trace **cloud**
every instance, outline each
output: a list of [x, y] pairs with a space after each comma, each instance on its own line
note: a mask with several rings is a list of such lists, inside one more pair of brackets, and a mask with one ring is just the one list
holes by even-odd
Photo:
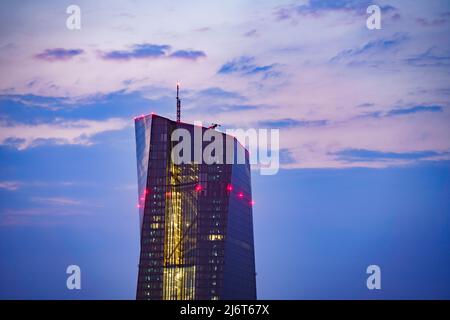
[[442, 154], [434, 151], [421, 151], [401, 153], [391, 152], [385, 152], [373, 150], [359, 149], [347, 149], [334, 153], [337, 157], [338, 160], [349, 162], [372, 161], [380, 161], [403, 160], [422, 160], [429, 159]]
[[255, 37], [259, 36], [259, 34], [257, 30], [255, 29], [251, 29], [253, 30], [250, 30], [245, 33], [244, 32], [244, 36], [249, 37]]
[[[243, 104], [239, 104], [224, 102], [214, 102], [212, 98], [212, 100], [199, 100], [192, 103], [189, 112], [191, 116], [202, 119], [207, 122], [210, 121], [215, 121], [212, 119], [218, 119], [219, 116], [221, 119], [223, 114], [231, 114], [235, 117], [239, 117], [239, 112], [245, 112], [257, 110], [266, 108], [266, 106], [260, 105]], [[202, 101], [211, 101], [206, 104]], [[226, 124], [231, 125], [234, 127], [231, 122]], [[211, 117], [208, 121], [208, 116]]]
[[169, 56], [172, 58], [177, 58], [191, 60], [196, 60], [203, 57], [206, 57], [206, 55], [203, 51], [189, 50], [180, 50], [176, 51]]
[[81, 204], [81, 202], [77, 200], [69, 198], [63, 197], [33, 197], [31, 200], [34, 202], [41, 203], [39, 204], [53, 205], [72, 206], [76, 206]]
[[[109, 118], [113, 118], [130, 119], [139, 114], [152, 112], [163, 113], [169, 106], [173, 104], [174, 88], [160, 87], [140, 87], [138, 83], [139, 91], [133, 89], [110, 92], [105, 94], [101, 93], [95, 94], [70, 97], [57, 97], [29, 95], [0, 95], [0, 117], [4, 122], [0, 122], [0, 126], [5, 126], [7, 121], [13, 123], [32, 124], [53, 123], [56, 119], [69, 121], [84, 120], [105, 120]], [[152, 109], [150, 111], [148, 105], [152, 105]]]
[[130, 50], [115, 50], [107, 52], [102, 53], [101, 57], [106, 60], [112, 60], [125, 61], [133, 59], [143, 59], [170, 58], [174, 58], [190, 60], [194, 61], [198, 59], [206, 56], [205, 52], [198, 50], [178, 50], [170, 54], [171, 49], [172, 49], [170, 45], [163, 45], [149, 44], [143, 43], [145, 44], [136, 44], [132, 46]]
[[405, 60], [408, 65], [419, 67], [446, 67], [450, 66], [450, 53], [439, 53], [441, 54], [436, 53], [436, 49], [433, 47], [427, 50], [423, 53], [409, 58]]
[[436, 113], [444, 111], [444, 107], [436, 105], [432, 105], [428, 106], [424, 105], [418, 105], [410, 107], [402, 108], [397, 108], [386, 111], [380, 111], [366, 112], [355, 117], [354, 119], [373, 118], [378, 119], [385, 118], [402, 116], [419, 113]]
[[344, 50], [340, 52], [329, 61], [333, 63], [335, 62], [337, 63], [344, 62], [355, 63], [354, 59], [361, 58], [365, 59], [373, 57], [377, 58], [377, 54], [389, 51], [396, 48], [409, 39], [408, 35], [398, 33], [389, 38], [381, 38], [367, 42], [364, 46], [357, 48], [350, 49]]
[[414, 107], [406, 108], [394, 109], [390, 111], [385, 115], [387, 116], [391, 116], [404, 115], [417, 113], [428, 112], [442, 112], [444, 107], [440, 106], [423, 106], [419, 105]]
[[257, 105], [241, 104], [221, 104], [219, 105], [212, 105], [206, 110], [204, 111], [209, 111], [209, 113], [214, 114], [221, 113], [236, 112], [247, 111], [256, 110], [264, 108], [264, 106]]
[[[448, 125], [449, 115], [445, 109], [441, 112], [433, 111], [429, 112], [427, 108], [411, 108], [402, 109], [387, 117], [388, 111], [377, 117], [364, 117], [348, 119], [343, 121], [334, 121], [324, 126], [300, 127], [289, 127], [280, 130], [280, 147], [289, 150], [294, 162], [282, 165], [287, 168], [341, 168], [360, 167], [383, 168], [394, 166], [412, 165], [422, 161], [448, 161], [450, 157], [449, 129]], [[439, 108], [430, 108], [430, 110], [439, 110]]]
[[248, 56], [242, 56], [234, 59], [228, 62], [221, 66], [217, 73], [220, 74], [230, 74], [249, 75], [262, 74], [266, 78], [279, 75], [279, 72], [273, 70], [276, 64], [264, 65], [259, 65], [255, 64], [255, 58]]
[[[30, 107], [36, 107], [45, 109], [51, 111], [56, 111], [68, 106], [87, 102], [87, 99], [79, 98], [75, 99], [67, 97], [57, 97], [39, 96], [31, 94], [26, 94], [22, 95], [16, 94], [11, 94], [1, 95], [0, 93], [0, 103], [3, 102], [7, 105], [15, 103]], [[28, 117], [30, 114], [28, 109], [28, 111]]]
[[416, 21], [418, 24], [424, 27], [436, 26], [440, 26], [446, 23], [447, 21], [447, 19], [440, 18], [436, 19], [429, 19], [431, 20], [424, 18], [417, 18]]
[[56, 206], [40, 207], [17, 209], [7, 209], [0, 212], [0, 226], [4, 227], [23, 226], [50, 226], [64, 224], [64, 223], [75, 222], [71, 218], [79, 219], [79, 216], [90, 214], [88, 210], [80, 210], [80, 207], [75, 208], [71, 208], [66, 205], [60, 205]]
[[128, 60], [132, 59], [155, 58], [162, 57], [166, 56], [171, 47], [168, 45], [143, 44], [142, 44], [137, 44], [132, 46], [131, 50], [115, 50], [103, 53], [102, 58], [106, 60]]
[[[352, 13], [358, 15], [365, 15], [367, 7], [373, 4], [373, 1], [365, 0], [309, 0], [306, 4], [282, 6], [275, 11], [276, 20], [283, 20], [290, 19], [296, 16], [312, 16], [316, 17], [333, 12]], [[389, 5], [380, 6], [382, 12], [384, 13], [397, 10], [395, 7]]]
[[40, 189], [43, 188], [58, 188], [59, 191], [62, 188], [79, 187], [81, 186], [86, 187], [88, 184], [84, 183], [69, 181], [54, 181], [50, 182], [46, 181], [27, 181], [23, 180], [21, 181], [0, 181], [0, 189], [11, 191], [16, 191], [20, 189], [31, 188], [35, 189], [36, 188]]
[[19, 189], [21, 185], [19, 182], [13, 181], [0, 181], [0, 189], [3, 189], [9, 191], [15, 191]]
[[299, 120], [288, 118], [283, 119], [258, 121], [258, 126], [268, 128], [280, 128], [301, 127], [310, 127], [323, 126], [328, 124], [328, 120]]
[[[381, 31], [368, 31], [365, 27], [367, 1], [287, 1], [295, 5], [284, 7], [288, 16], [297, 18], [302, 23], [295, 26], [273, 22], [273, 5], [255, 4], [251, 21], [237, 14], [231, 24], [219, 23], [209, 7], [205, 12], [211, 19], [193, 25], [181, 36], [176, 25], [167, 21], [153, 21], [156, 30], [166, 23], [169, 28], [155, 34], [155, 40], [134, 40], [122, 33], [114, 33], [99, 46], [92, 48], [92, 39], [104, 34], [102, 26], [94, 26], [74, 44], [70, 36], [60, 39], [58, 47], [86, 49], [86, 54], [74, 58], [62, 68], [53, 68], [54, 64], [25, 59], [53, 46], [42, 47], [41, 35], [1, 54], [0, 61], [7, 77], [2, 77], [1, 87], [4, 93], [54, 97], [73, 97], [124, 91], [87, 104], [59, 99], [52, 101], [31, 97], [21, 102], [0, 101], [0, 118], [12, 123], [0, 122], [1, 143], [16, 146], [34, 146], [40, 143], [80, 143], [73, 137], [80, 137], [80, 133], [72, 133], [66, 138], [67, 132], [36, 138], [19, 134], [3, 136], [18, 123], [39, 126], [46, 122], [59, 131], [58, 123], [85, 119], [101, 121], [111, 118], [131, 119], [135, 115], [152, 112], [174, 118], [174, 83], [180, 75], [180, 64], [183, 64], [182, 84], [183, 116], [185, 121], [196, 119], [241, 127], [258, 125], [281, 128], [282, 144], [297, 163], [287, 162], [296, 167], [342, 166], [328, 154], [347, 148], [402, 153], [417, 150], [442, 150], [448, 148], [448, 120], [450, 110], [444, 102], [449, 97], [435, 91], [448, 83], [448, 67], [427, 68], [447, 64], [447, 43], [442, 27], [421, 27], [414, 19], [424, 16], [429, 24], [439, 17], [439, 11], [447, 10], [444, 5], [426, 6], [415, 3], [392, 2], [402, 15], [402, 19], [392, 24], [386, 20]], [[214, 59], [199, 58], [195, 64], [186, 52], [200, 51], [209, 57], [214, 53]], [[87, 50], [100, 50], [97, 59], [87, 59], [81, 64], [70, 63], [96, 52]], [[363, 67], [377, 64], [388, 66], [391, 72], [383, 72]], [[425, 108], [411, 109], [420, 105], [429, 106], [442, 105], [442, 111]], [[284, 73], [276, 81], [262, 81], [266, 77], [275, 76], [279, 70]], [[261, 38], [245, 38], [244, 33], [252, 34], [256, 29]], [[147, 19], [136, 14], [136, 26]], [[100, 140], [81, 137], [82, 144]], [[141, 63], [151, 61], [151, 68], [143, 68]], [[60, 35], [50, 32], [47, 36], [55, 40]], [[116, 134], [121, 137], [132, 131], [128, 130]], [[429, 92], [418, 92], [417, 87], [422, 87]], [[329, 62], [336, 55], [336, 66]], [[213, 27], [191, 31], [202, 26]], [[359, 63], [363, 68], [350, 68]], [[175, 21], [183, 12], [176, 12]], [[59, 89], [49, 89], [57, 83]]]
[[232, 91], [228, 91], [223, 89], [219, 87], [209, 87], [211, 88], [204, 89], [199, 91], [197, 96], [195, 97], [198, 98], [205, 97], [217, 99], [217, 98], [224, 99], [246, 100], [247, 99], [240, 94], [236, 92]]
[[130, 121], [118, 118], [111, 118], [103, 121], [85, 120], [68, 121], [58, 120], [51, 123], [31, 124], [12, 123], [0, 122], [0, 144], [9, 145], [21, 150], [42, 144], [51, 144], [62, 145], [66, 144], [75, 145], [90, 145], [94, 143], [90, 139], [97, 134], [110, 131], [121, 130], [130, 125]]
[[239, 120], [242, 114], [243, 113], [271, 108], [267, 105], [247, 103], [249, 99], [238, 91], [224, 89], [221, 87], [208, 87], [208, 88], [197, 90], [190, 90], [184, 94], [183, 104], [185, 105], [185, 109], [190, 111], [185, 113], [190, 115], [191, 119], [202, 119], [207, 122], [217, 121], [218, 118], [223, 119], [222, 125], [230, 125], [234, 127], [235, 121], [227, 122], [223, 116], [226, 115]]
[[375, 106], [375, 104], [373, 103], [366, 102], [368, 103], [363, 103], [356, 106], [358, 108], [366, 108]]
[[433, 17], [434, 18], [426, 18], [420, 17], [416, 19], [416, 21], [420, 26], [425, 27], [430, 27], [441, 26], [445, 24], [449, 21], [450, 16], [450, 12], [443, 12], [438, 15]]
[[296, 161], [292, 153], [289, 149], [280, 149], [279, 154], [279, 158], [281, 166], [282, 165], [290, 164], [294, 164]]
[[55, 48], [53, 49], [48, 49], [46, 50], [41, 53], [35, 55], [35, 58], [51, 62], [58, 61], [64, 61], [69, 60], [84, 53], [84, 50], [80, 49], [69, 49], [59, 48]]
[[211, 31], [211, 28], [209, 27], [200, 27], [202, 28], [198, 28], [193, 31], [197, 32], [204, 32]]

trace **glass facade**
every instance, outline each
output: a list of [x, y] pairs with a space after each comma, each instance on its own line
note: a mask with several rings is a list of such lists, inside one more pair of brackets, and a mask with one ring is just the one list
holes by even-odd
[[[198, 164], [192, 163], [177, 165], [172, 162], [171, 155], [172, 149], [177, 142], [170, 142], [171, 133], [178, 128], [186, 129], [194, 136], [194, 125], [178, 123], [156, 115], [135, 118], [137, 163], [138, 171], [140, 224], [141, 230], [141, 248], [136, 299], [177, 300], [236, 299], [256, 299], [256, 287], [252, 211], [250, 172], [248, 161], [248, 152], [245, 152], [247, 160], [246, 164]], [[235, 151], [242, 146], [234, 140]], [[191, 140], [192, 156], [195, 143]], [[203, 150], [209, 142], [202, 144]], [[202, 132], [209, 129], [201, 128]]]

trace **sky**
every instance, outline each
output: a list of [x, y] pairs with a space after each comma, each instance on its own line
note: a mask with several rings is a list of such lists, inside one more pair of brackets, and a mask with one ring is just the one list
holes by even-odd
[[[196, 1], [42, 1], [1, 1], [0, 12], [0, 299], [134, 299], [139, 249], [136, 164], [133, 116], [152, 112], [175, 119], [175, 84], [181, 81], [182, 121], [222, 124], [222, 128], [280, 128], [281, 170], [275, 176], [263, 176], [255, 169], [252, 173], [258, 299], [341, 299], [450, 298], [450, 36], [450, 1], [266, 0]], [[67, 290], [65, 268], [72, 263], [81, 266], [82, 290]], [[373, 263], [382, 269], [382, 290], [376, 291], [366, 289], [366, 268]], [[377, 3], [382, 11], [380, 31], [366, 28], [368, 5]], [[66, 7], [76, 3], [81, 9], [81, 30], [68, 30]]]

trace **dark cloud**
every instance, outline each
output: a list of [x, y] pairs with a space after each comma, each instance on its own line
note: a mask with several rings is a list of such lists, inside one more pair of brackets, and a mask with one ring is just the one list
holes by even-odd
[[70, 49], [58, 48], [54, 48], [52, 49], [48, 49], [39, 54], [35, 55], [35, 58], [43, 60], [52, 62], [55, 61], [63, 61], [68, 60], [76, 56], [80, 55], [84, 53], [84, 50], [80, 49]]
[[203, 51], [193, 50], [180, 50], [176, 51], [169, 56], [172, 58], [178, 58], [192, 60], [196, 60], [199, 58], [206, 57], [206, 55]]
[[110, 60], [124, 60], [148, 58], [155, 58], [162, 57], [166, 56], [171, 47], [168, 45], [143, 44], [142, 44], [133, 45], [131, 50], [115, 50], [107, 52], [102, 55], [103, 59]]
[[376, 106], [374, 105], [376, 104], [372, 103], [366, 102], [368, 103], [363, 103], [356, 106], [356, 107], [360, 108], [364, 108]]
[[178, 50], [170, 54], [171, 49], [170, 45], [142, 44], [136, 44], [132, 46], [130, 50], [115, 50], [103, 53], [102, 58], [106, 60], [112, 60], [125, 61], [133, 59], [144, 59], [167, 58], [176, 58], [190, 60], [196, 60], [202, 57], [206, 57], [206, 55], [203, 51], [195, 50]]
[[417, 105], [419, 106], [415, 106], [408, 108], [393, 109], [386, 114], [386, 116], [391, 116], [404, 115], [417, 113], [430, 112], [442, 112], [444, 107], [435, 105], [431, 106], [427, 106]]
[[264, 78], [275, 77], [281, 74], [273, 69], [277, 66], [277, 64], [263, 65], [256, 65], [254, 57], [246, 56], [242, 56], [234, 59], [222, 65], [217, 74], [231, 74], [248, 75], [263, 74]]

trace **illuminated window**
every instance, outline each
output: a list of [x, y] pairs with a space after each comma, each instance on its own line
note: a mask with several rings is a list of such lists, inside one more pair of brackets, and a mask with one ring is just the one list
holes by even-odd
[[208, 237], [209, 240], [212, 241], [218, 241], [223, 240], [223, 235], [219, 234], [210, 234]]

